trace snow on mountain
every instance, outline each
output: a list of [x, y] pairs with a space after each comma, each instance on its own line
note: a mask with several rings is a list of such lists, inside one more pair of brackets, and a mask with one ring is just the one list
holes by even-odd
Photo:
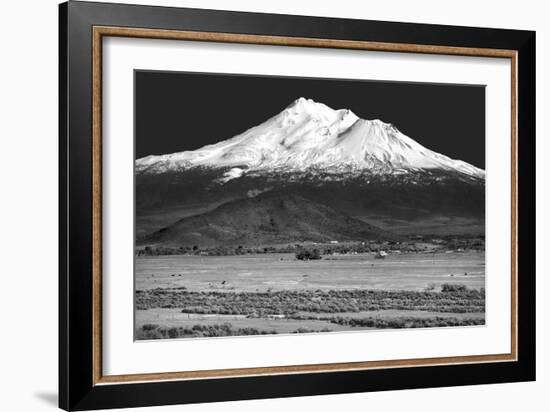
[[326, 173], [350, 173], [395, 174], [434, 169], [459, 173], [478, 178], [485, 178], [485, 171], [463, 161], [453, 159], [428, 149], [402, 133], [392, 125], [379, 120], [362, 120], [348, 109], [334, 110], [327, 106], [309, 99], [299, 98], [279, 114], [237, 136], [196, 150], [157, 156], [152, 155], [136, 160], [136, 173], [157, 174], [199, 167], [220, 168], [227, 170], [219, 181], [223, 183], [249, 173], [276, 172], [303, 172], [322, 171]]

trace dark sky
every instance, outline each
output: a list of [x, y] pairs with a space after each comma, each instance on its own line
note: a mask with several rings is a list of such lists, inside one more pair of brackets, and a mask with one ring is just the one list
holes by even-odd
[[419, 83], [261, 76], [205, 74], [196, 73], [150, 71], [135, 71], [135, 117], [136, 159], [151, 154], [163, 154], [196, 149], [205, 145], [228, 139], [264, 121], [280, 112], [298, 97], [306, 97], [325, 104], [334, 109], [350, 108], [357, 116], [366, 119], [379, 119], [393, 124], [402, 132], [428, 148], [454, 158], [466, 161], [480, 168], [485, 169], [485, 86], [442, 85]]

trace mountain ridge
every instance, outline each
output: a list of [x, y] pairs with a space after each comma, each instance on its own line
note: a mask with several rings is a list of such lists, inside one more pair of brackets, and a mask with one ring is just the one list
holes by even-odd
[[299, 195], [275, 191], [268, 191], [254, 196], [227, 202], [209, 212], [180, 219], [174, 223], [140, 239], [139, 244], [186, 245], [190, 246], [247, 245], [268, 245], [310, 241], [315, 242], [326, 242], [334, 240], [396, 240], [400, 237], [375, 226], [353, 218], [324, 205]]
[[145, 175], [181, 172], [197, 168], [223, 169], [223, 173], [216, 181], [221, 184], [248, 174], [285, 173], [310, 174], [320, 170], [326, 173], [351, 175], [366, 174], [403, 174], [422, 171], [440, 170], [479, 179], [485, 179], [485, 171], [460, 160], [455, 160], [426, 148], [402, 133], [394, 126], [377, 119], [373, 120], [361, 119], [348, 109], [336, 110], [310, 99], [299, 98], [278, 114], [234, 137], [195, 150], [163, 155], [152, 155], [136, 160], [136, 174]]

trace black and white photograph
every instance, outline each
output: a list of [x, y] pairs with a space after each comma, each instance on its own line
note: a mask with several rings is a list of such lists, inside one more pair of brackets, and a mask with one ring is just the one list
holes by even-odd
[[340, 332], [347, 331], [413, 328], [470, 327], [485, 325], [485, 86], [479, 85], [438, 84], [135, 70], [134, 74], [135, 104], [135, 340], [280, 334]]

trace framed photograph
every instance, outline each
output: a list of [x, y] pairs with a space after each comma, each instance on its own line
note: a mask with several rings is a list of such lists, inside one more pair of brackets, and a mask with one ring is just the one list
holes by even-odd
[[60, 6], [60, 408], [80, 410], [535, 380], [535, 155], [535, 32], [523, 31], [69, 1]]

